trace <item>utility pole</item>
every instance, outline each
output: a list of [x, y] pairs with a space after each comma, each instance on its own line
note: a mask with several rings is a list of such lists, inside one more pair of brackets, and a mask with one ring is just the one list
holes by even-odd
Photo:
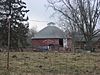
[[9, 64], [10, 60], [9, 62], [10, 56], [9, 57], [10, 54], [10, 50], [11, 40], [10, 42], [11, 38], [10, 40], [11, 36], [11, 24], [10, 19], [11, 21], [12, 8], [11, 1], [9, 1], [9, 15], [7, 15], [7, 19], [8, 29], [8, 44], [7, 57], [7, 69], [9, 72]]
[[8, 44], [7, 57], [7, 69], [9, 72], [9, 57], [10, 45], [10, 29], [11, 27], [10, 22], [10, 18], [8, 16], [7, 18], [8, 30]]

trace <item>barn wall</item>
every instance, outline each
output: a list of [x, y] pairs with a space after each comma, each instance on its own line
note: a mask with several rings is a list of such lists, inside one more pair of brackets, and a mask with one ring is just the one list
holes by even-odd
[[33, 39], [32, 41], [32, 45], [35, 46], [47, 46], [51, 44], [55, 45], [59, 45], [59, 39]]
[[63, 39], [63, 47], [68, 48], [67, 43], [67, 39]]
[[67, 47], [70, 49], [72, 49], [72, 38], [67, 38]]

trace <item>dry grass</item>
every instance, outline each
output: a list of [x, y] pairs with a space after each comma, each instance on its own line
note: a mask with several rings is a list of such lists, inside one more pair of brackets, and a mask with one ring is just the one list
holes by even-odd
[[[78, 54], [72, 53], [59, 53], [55, 52], [57, 53], [40, 52], [11, 52], [10, 55], [10, 73], [9, 75], [81, 75], [79, 74], [84, 75], [100, 75], [100, 54], [98, 53], [76, 53]], [[0, 75], [8, 75], [8, 71], [7, 73], [6, 66], [6, 54], [2, 53], [0, 53]]]

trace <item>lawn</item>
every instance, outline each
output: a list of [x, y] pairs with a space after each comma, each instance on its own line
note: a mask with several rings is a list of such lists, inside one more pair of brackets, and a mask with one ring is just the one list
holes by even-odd
[[[100, 75], [100, 53], [63, 53], [53, 52], [55, 53], [51, 52], [52, 53], [48, 52], [11, 52], [10, 55], [10, 70], [9, 75]], [[5, 53], [0, 53], [0, 75], [8, 75], [8, 73], [6, 69], [6, 64], [7, 54]]]

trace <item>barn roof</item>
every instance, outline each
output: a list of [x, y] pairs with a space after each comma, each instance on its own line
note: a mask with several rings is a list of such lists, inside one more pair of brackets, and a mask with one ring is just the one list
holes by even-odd
[[31, 38], [33, 39], [38, 39], [51, 38], [60, 38], [58, 39], [62, 38], [66, 38], [65, 34], [62, 30], [55, 26], [49, 26], [45, 27], [45, 28], [41, 30], [36, 34], [35, 35], [35, 36]]

